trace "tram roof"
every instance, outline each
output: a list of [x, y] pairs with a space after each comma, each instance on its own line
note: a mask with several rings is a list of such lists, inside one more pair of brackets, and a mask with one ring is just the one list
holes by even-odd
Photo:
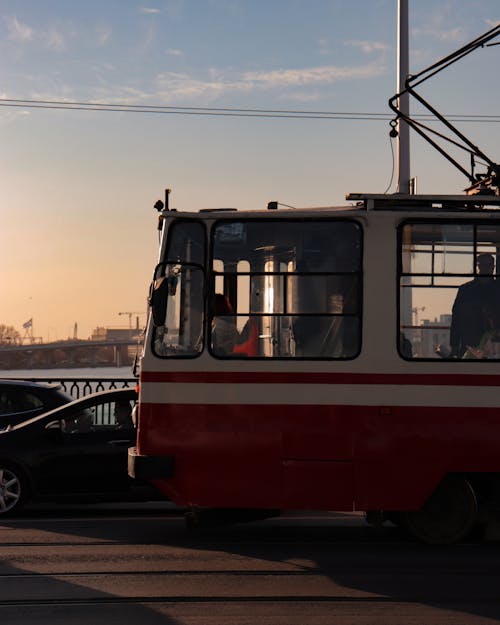
[[500, 195], [459, 195], [381, 194], [351, 193], [346, 196], [346, 200], [355, 201], [358, 208], [363, 208], [367, 210], [418, 210], [422, 211], [451, 210], [465, 211], [500, 210]]
[[186, 211], [166, 210], [161, 213], [166, 217], [176, 215], [183, 217], [199, 218], [201, 214], [209, 218], [216, 219], [277, 217], [294, 216], [298, 218], [315, 214], [320, 215], [325, 213], [340, 212], [348, 213], [373, 211], [430, 212], [472, 212], [476, 213], [495, 211], [500, 211], [500, 196], [488, 195], [423, 195], [350, 193], [345, 197], [351, 204], [340, 206], [306, 207], [278, 207], [278, 203], [274, 202], [269, 204], [267, 209], [241, 210], [234, 208], [203, 208], [196, 211]]

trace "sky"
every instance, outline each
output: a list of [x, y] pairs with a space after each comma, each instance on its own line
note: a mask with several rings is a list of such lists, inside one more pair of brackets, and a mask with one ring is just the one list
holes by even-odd
[[[23, 323], [33, 319], [33, 335], [47, 341], [73, 337], [76, 323], [78, 337], [86, 340], [97, 326], [128, 327], [130, 312], [144, 324], [148, 289], [157, 256], [156, 214], [153, 205], [171, 187], [171, 205], [181, 211], [211, 207], [264, 208], [271, 199], [293, 206], [344, 205], [347, 192], [395, 192], [388, 101], [397, 90], [397, 0], [144, 0], [0, 0], [0, 288], [0, 323], [15, 327], [23, 335]], [[500, 23], [499, 0], [409, 0], [410, 72], [415, 74]], [[424, 85], [421, 92], [445, 115], [499, 115], [498, 45], [475, 52]], [[190, 114], [114, 111], [12, 106], [12, 100], [158, 107], [208, 108], [219, 114], [223, 108], [346, 113], [365, 113], [358, 119], [287, 118]], [[411, 168], [419, 193], [461, 193], [468, 180], [418, 137], [411, 136]], [[463, 122], [460, 128], [494, 161], [500, 161], [500, 118], [486, 122]], [[366, 119], [367, 114], [381, 114], [379, 119]]]

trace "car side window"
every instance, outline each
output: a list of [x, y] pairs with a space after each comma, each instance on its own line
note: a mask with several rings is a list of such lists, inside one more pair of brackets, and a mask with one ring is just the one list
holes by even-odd
[[133, 405], [131, 401], [121, 400], [116, 402], [110, 402], [99, 404], [85, 409], [71, 417], [65, 418], [61, 429], [67, 433], [74, 434], [89, 432], [93, 431], [98, 432], [133, 429], [132, 414]]
[[34, 394], [29, 392], [20, 394], [20, 402], [23, 410], [34, 410], [43, 407], [43, 403], [41, 399]]
[[31, 411], [43, 407], [43, 403], [37, 396], [32, 393], [24, 391], [12, 390], [8, 389], [0, 393], [0, 414], [9, 414], [19, 412]]
[[75, 434], [92, 431], [94, 422], [94, 414], [92, 409], [86, 409], [75, 415], [62, 420], [61, 429], [65, 432], [71, 434]]
[[7, 392], [2, 392], [0, 395], [0, 415], [7, 414], [13, 412], [12, 405], [12, 400], [9, 396]]

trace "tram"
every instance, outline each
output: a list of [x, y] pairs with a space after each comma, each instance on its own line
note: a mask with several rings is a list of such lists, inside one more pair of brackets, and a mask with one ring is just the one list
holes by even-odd
[[[489, 182], [464, 195], [350, 194], [344, 207], [288, 209], [271, 202], [265, 210], [203, 210], [188, 213], [168, 210], [168, 194], [159, 208], [160, 248], [149, 296], [150, 313], [140, 366], [137, 445], [129, 451], [129, 474], [150, 480], [173, 502], [197, 510], [208, 508], [270, 511], [286, 509], [364, 511], [370, 519], [404, 524], [416, 538], [432, 543], [449, 543], [463, 539], [478, 523], [485, 522], [500, 512], [500, 286], [500, 200], [498, 185], [500, 168], [492, 163]], [[488, 259], [488, 271], [482, 269], [481, 259]]]

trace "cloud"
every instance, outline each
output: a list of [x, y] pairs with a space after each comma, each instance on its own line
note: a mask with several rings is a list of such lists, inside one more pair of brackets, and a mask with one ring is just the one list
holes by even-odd
[[170, 48], [166, 50], [166, 54], [170, 56], [177, 56], [177, 57], [185, 55], [183, 51], [179, 49]]
[[242, 75], [244, 82], [258, 88], [297, 86], [305, 86], [313, 84], [330, 84], [342, 80], [347, 80], [372, 77], [376, 69], [372, 64], [367, 66], [353, 67], [323, 66], [312, 68], [299, 69], [277, 70], [266, 72], [248, 72]]
[[45, 34], [44, 32], [44, 38], [46, 45], [49, 49], [59, 51], [65, 49], [65, 38], [61, 31], [55, 27], [51, 27]]
[[96, 40], [96, 44], [100, 47], [102, 47], [106, 45], [110, 39], [112, 35], [112, 31], [110, 27], [103, 25], [98, 25], [95, 29], [94, 35]]
[[141, 7], [140, 7], [139, 11], [144, 14], [157, 14], [161, 13], [161, 10], [157, 8]]
[[319, 53], [322, 55], [327, 55], [331, 53], [330, 43], [328, 39], [322, 38], [317, 41], [317, 44], [319, 49]]
[[9, 40], [24, 43], [31, 42], [35, 44], [40, 45], [50, 50], [59, 52], [66, 49], [68, 40], [77, 37], [78, 33], [71, 21], [65, 21], [57, 20], [52, 24], [48, 25], [46, 29], [35, 29], [19, 21], [16, 16], [6, 18], [8, 31], [7, 37]]
[[442, 28], [438, 27], [417, 28], [412, 29], [411, 32], [412, 36], [416, 39], [423, 37], [429, 37], [435, 40], [443, 42], [462, 42], [465, 38], [465, 29], [461, 27], [457, 27], [447, 30]]
[[364, 52], [370, 54], [374, 52], [385, 52], [390, 49], [390, 46], [382, 42], [375, 41], [357, 40], [353, 40], [349, 41], [345, 41], [345, 45], [349, 45], [360, 49]]
[[21, 42], [25, 42], [33, 40], [34, 30], [26, 24], [19, 21], [15, 15], [11, 17], [7, 17], [8, 39], [15, 41]]
[[[270, 91], [274, 89], [289, 89], [294, 90], [302, 88], [317, 89], [331, 85], [339, 81], [371, 79], [384, 73], [385, 69], [384, 65], [369, 64], [364, 66], [352, 67], [326, 66], [298, 69], [293, 69], [247, 72], [231, 77], [220, 71], [213, 68], [209, 69], [209, 79], [205, 80], [195, 78], [187, 74], [171, 72], [163, 73], [157, 76], [158, 95], [165, 101], [176, 101], [194, 98], [200, 98], [212, 100], [229, 93], [248, 93], [258, 91]], [[310, 91], [306, 95], [310, 96]]]

